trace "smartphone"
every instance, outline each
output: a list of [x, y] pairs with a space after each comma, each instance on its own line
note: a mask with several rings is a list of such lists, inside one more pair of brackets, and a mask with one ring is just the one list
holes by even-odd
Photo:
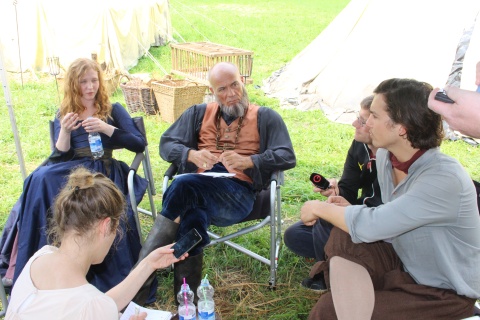
[[312, 173], [310, 177], [310, 181], [317, 187], [324, 190], [329, 188], [330, 186], [330, 184], [328, 180], [320, 174], [316, 173]]
[[171, 247], [174, 251], [173, 253], [176, 258], [180, 258], [184, 253], [188, 252], [196, 246], [202, 239], [201, 235], [198, 232], [195, 228], [193, 228], [186, 234], [181, 238]]

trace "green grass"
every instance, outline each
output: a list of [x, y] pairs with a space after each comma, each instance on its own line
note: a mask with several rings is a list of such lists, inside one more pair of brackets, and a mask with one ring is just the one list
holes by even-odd
[[[264, 96], [262, 90], [255, 87], [290, 60], [314, 39], [342, 9], [349, 0], [253, 0], [235, 1], [231, 0], [179, 1], [171, 0], [171, 14], [173, 27], [187, 41], [208, 41], [254, 51], [253, 84], [247, 87], [253, 102], [273, 108], [281, 114], [287, 124], [297, 156], [297, 167], [286, 172], [286, 184], [282, 191], [284, 227], [298, 220], [299, 212], [303, 201], [316, 198], [308, 179], [311, 172], [317, 171], [328, 177], [340, 177], [345, 157], [353, 136], [353, 127], [329, 122], [319, 110], [305, 112], [280, 108], [278, 101]], [[284, 247], [280, 254], [277, 291], [268, 290], [268, 267], [223, 245], [219, 245], [205, 250], [204, 269], [216, 290], [217, 312], [225, 319], [305, 319], [319, 296], [300, 288], [299, 283], [307, 274], [312, 263], [293, 254]], [[31, 172], [49, 155], [48, 124], [58, 103], [54, 79], [49, 75], [38, 75], [39, 81], [28, 80], [22, 88], [16, 74], [9, 74], [12, 97], [27, 170]], [[0, 225], [4, 224], [9, 212], [22, 190], [22, 181], [8, 114], [2, 91], [0, 95]], [[167, 166], [158, 156], [158, 144], [160, 136], [169, 125], [156, 116], [147, 116], [145, 120], [157, 194], [155, 200], [157, 208], [161, 207], [161, 188], [163, 173]], [[442, 146], [442, 150], [458, 159], [475, 180], [480, 180], [480, 169], [478, 165], [479, 149], [462, 142], [445, 141]], [[159, 276], [158, 308], [174, 310], [172, 290], [172, 274]], [[240, 238], [241, 244], [266, 254], [268, 249], [268, 227], [259, 232]], [[163, 73], [150, 58], [143, 58], [129, 73], [149, 73], [156, 77], [162, 77]], [[149, 50], [155, 58], [169, 73], [171, 68], [169, 46]], [[128, 151], [119, 151], [114, 155], [128, 163], [133, 157]], [[149, 218], [141, 217], [144, 236], [152, 224]], [[125, 102], [120, 89], [113, 95], [112, 101]], [[146, 208], [149, 202], [145, 199], [141, 205]]]

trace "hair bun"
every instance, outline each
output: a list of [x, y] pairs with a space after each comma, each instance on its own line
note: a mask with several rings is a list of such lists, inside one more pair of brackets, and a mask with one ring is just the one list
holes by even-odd
[[67, 185], [72, 189], [78, 190], [79, 189], [85, 189], [93, 186], [94, 184], [94, 174], [90, 171], [87, 169], [83, 167], [79, 167], [75, 169], [74, 169], [70, 175], [69, 178], [68, 183]]

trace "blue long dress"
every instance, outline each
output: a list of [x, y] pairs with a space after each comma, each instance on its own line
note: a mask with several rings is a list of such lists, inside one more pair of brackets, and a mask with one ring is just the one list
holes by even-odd
[[[91, 170], [102, 173], [109, 177], [125, 195], [128, 203], [127, 217], [120, 222], [122, 232], [118, 234], [111, 249], [102, 263], [91, 267], [87, 276], [88, 281], [104, 293], [119, 283], [126, 277], [137, 260], [141, 246], [135, 220], [128, 196], [127, 179], [129, 168], [125, 163], [112, 158], [95, 160], [90, 157], [75, 156], [71, 160], [59, 162], [49, 161], [45, 166], [41, 166], [29, 175], [24, 183], [24, 188], [20, 200], [16, 222], [12, 229], [13, 235], [18, 229], [18, 254], [16, 263], [14, 281], [17, 279], [28, 260], [34, 253], [48, 242], [47, 235], [47, 227], [48, 219], [51, 215], [49, 209], [59, 191], [66, 182], [68, 176], [72, 169], [78, 166], [83, 166]], [[111, 117], [107, 122], [116, 127], [111, 137], [101, 134], [103, 149], [125, 148], [133, 152], [142, 152], [145, 147], [145, 141], [142, 135], [135, 126], [130, 116], [121, 104], [115, 103], [112, 107]], [[71, 133], [71, 151], [89, 147], [88, 134], [81, 125], [79, 128]], [[136, 174], [134, 181], [137, 203], [141, 201], [146, 189], [147, 181]], [[60, 121], [56, 117], [54, 124], [56, 142], [60, 131]], [[61, 157], [68, 157], [71, 153], [60, 153]], [[9, 247], [12, 243], [3, 245]], [[13, 240], [14, 236], [10, 236], [9, 239]]]

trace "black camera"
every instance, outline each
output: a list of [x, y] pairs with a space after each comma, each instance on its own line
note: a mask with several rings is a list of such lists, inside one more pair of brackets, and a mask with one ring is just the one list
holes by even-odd
[[324, 190], [329, 188], [330, 186], [330, 184], [328, 180], [320, 174], [316, 173], [312, 173], [310, 177], [310, 181], [317, 187]]

